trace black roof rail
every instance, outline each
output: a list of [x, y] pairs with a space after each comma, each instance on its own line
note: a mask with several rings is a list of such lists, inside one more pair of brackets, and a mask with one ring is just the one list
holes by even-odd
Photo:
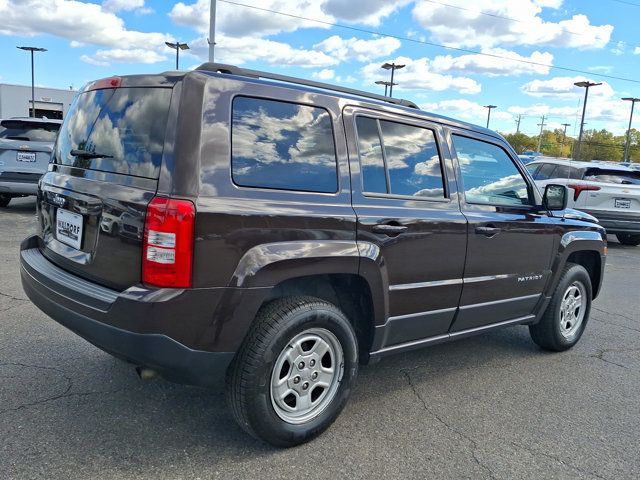
[[206, 62], [195, 69], [201, 71], [217, 72], [234, 75], [256, 78], [262, 78], [301, 85], [344, 93], [356, 96], [365, 97], [394, 104], [417, 109], [418, 107], [414, 102], [404, 99], [389, 97], [359, 90], [295, 77], [266, 72], [248, 69], [226, 64]]

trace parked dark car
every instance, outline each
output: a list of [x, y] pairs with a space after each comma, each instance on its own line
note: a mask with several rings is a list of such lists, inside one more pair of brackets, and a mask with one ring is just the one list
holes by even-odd
[[12, 198], [36, 194], [39, 179], [46, 172], [49, 162], [51, 151], [62, 121], [43, 118], [11, 118], [0, 120], [0, 207], [8, 206]]
[[[208, 63], [192, 72], [108, 78], [86, 85], [72, 105], [54, 149], [50, 171], [42, 178], [37, 204], [39, 232], [21, 243], [21, 273], [24, 291], [40, 309], [96, 346], [139, 367], [144, 377], [155, 372], [172, 381], [216, 387], [224, 377], [232, 415], [247, 432], [277, 446], [293, 446], [317, 436], [337, 418], [349, 398], [360, 366], [389, 355], [513, 325], [528, 325], [533, 340], [544, 349], [559, 351], [575, 346], [587, 326], [591, 303], [601, 289], [606, 248], [604, 229], [596, 224], [563, 217], [567, 191], [565, 186], [547, 185], [544, 196], [503, 137], [490, 130], [421, 111], [410, 102], [310, 81]], [[141, 241], [122, 242], [100, 218], [108, 211], [110, 225], [120, 218], [120, 236], [129, 226], [143, 225]]]

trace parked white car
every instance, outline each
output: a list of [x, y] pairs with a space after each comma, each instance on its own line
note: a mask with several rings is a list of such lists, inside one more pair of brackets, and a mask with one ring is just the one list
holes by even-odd
[[640, 245], [640, 171], [609, 162], [583, 162], [555, 159], [547, 157], [537, 159], [525, 166], [531, 173], [538, 186], [543, 189], [549, 183], [566, 185], [570, 191], [568, 207], [583, 211], [597, 218], [600, 224], [611, 234], [615, 234], [620, 243], [627, 245]]

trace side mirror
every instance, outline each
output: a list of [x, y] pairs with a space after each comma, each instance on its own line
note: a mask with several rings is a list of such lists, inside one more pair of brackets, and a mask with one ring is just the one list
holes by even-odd
[[568, 193], [567, 189], [564, 185], [552, 184], [548, 184], [545, 188], [543, 199], [543, 207], [550, 211], [558, 211], [566, 209], [567, 205]]

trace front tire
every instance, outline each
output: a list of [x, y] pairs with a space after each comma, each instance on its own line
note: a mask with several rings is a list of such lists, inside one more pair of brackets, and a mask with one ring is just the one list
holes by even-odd
[[572, 263], [566, 263], [557, 287], [546, 310], [538, 323], [529, 326], [530, 335], [535, 343], [542, 348], [551, 351], [564, 351], [574, 346], [580, 339], [586, 327], [591, 309], [592, 289], [591, 280], [585, 268], [580, 265]]
[[616, 236], [619, 242], [624, 245], [635, 246], [640, 245], [640, 234], [618, 233]]
[[356, 378], [358, 367], [358, 350], [355, 332], [345, 315], [333, 304], [313, 297], [300, 296], [277, 299], [261, 308], [251, 329], [227, 372], [227, 399], [236, 420], [243, 429], [253, 436], [279, 447], [291, 447], [311, 440], [329, 427], [345, 406]]
[[8, 206], [12, 198], [10, 195], [6, 194], [0, 194], [0, 207], [2, 207], [3, 208]]

